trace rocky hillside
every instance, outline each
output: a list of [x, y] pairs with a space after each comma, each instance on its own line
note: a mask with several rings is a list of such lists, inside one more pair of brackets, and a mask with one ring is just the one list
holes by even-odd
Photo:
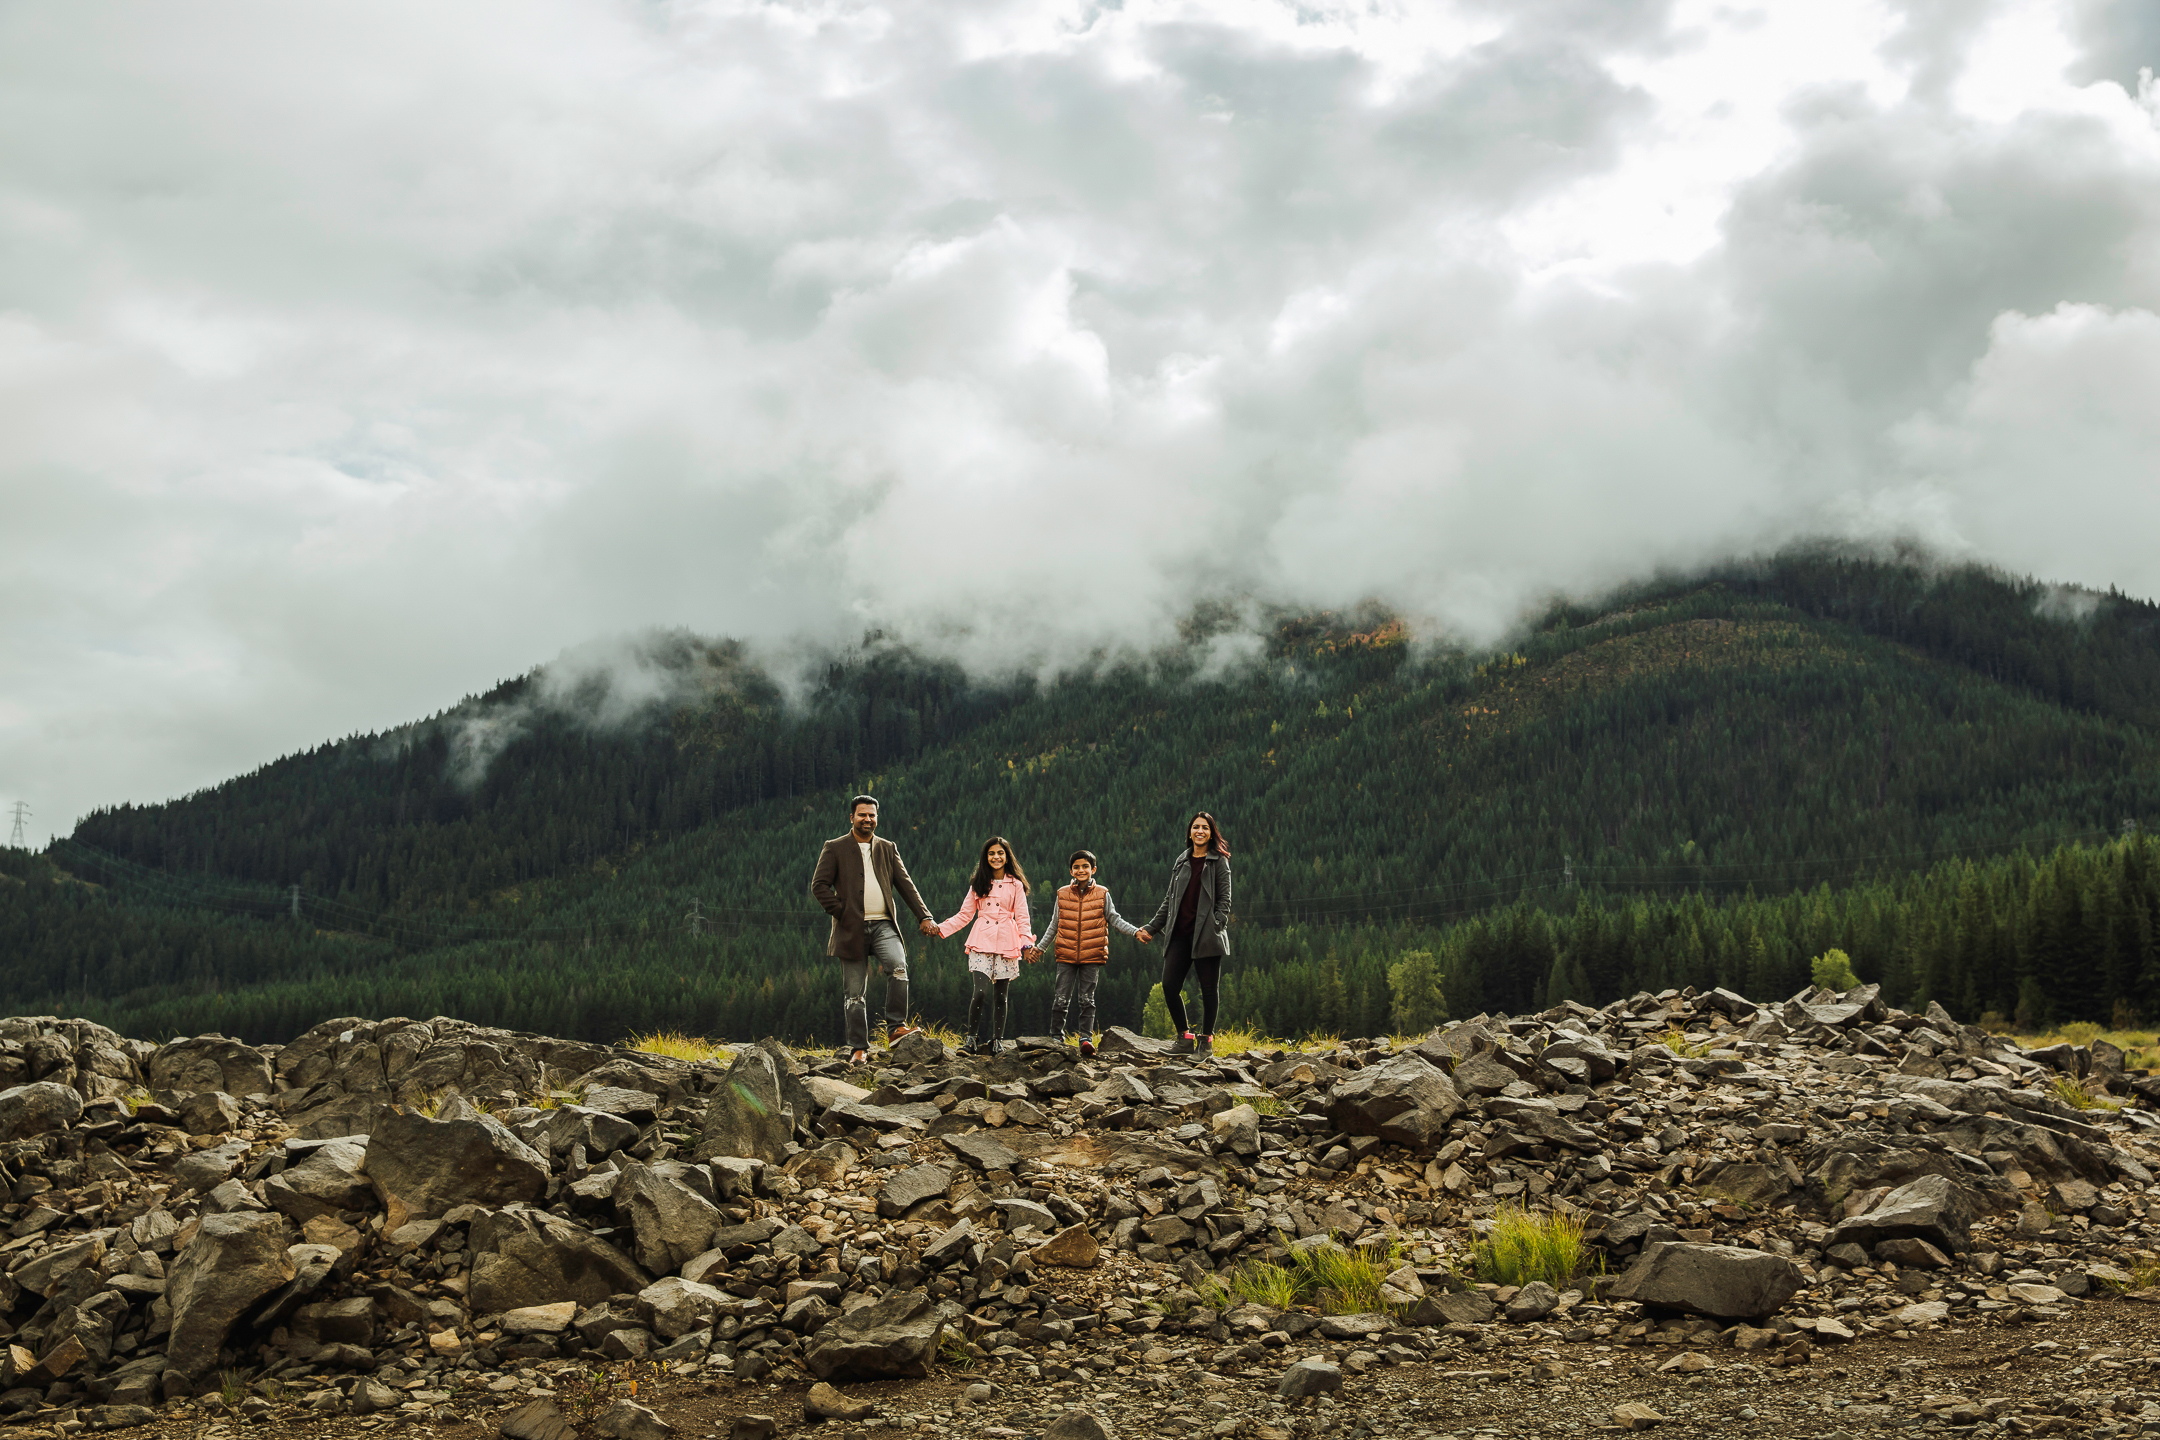
[[[916, 1034], [862, 1071], [761, 1041], [709, 1065], [438, 1020], [329, 1020], [283, 1048], [199, 1036], [159, 1046], [50, 1016], [0, 1021], [0, 1174], [7, 1191], [0, 1410], [20, 1435], [257, 1421], [356, 1434], [396, 1419], [439, 1434], [529, 1437], [767, 1434], [821, 1418], [1003, 1436], [1436, 1434], [1461, 1416], [1534, 1402], [1563, 1430], [1688, 1419], [1739, 1435], [1837, 1405], [1846, 1424], [1987, 1425], [1987, 1433], [2130, 1433], [2160, 1412], [2147, 1350], [2080, 1352], [2075, 1387], [1927, 1384], [1928, 1366], [2087, 1324], [2144, 1334], [2160, 1270], [2160, 1085], [2104, 1046], [2024, 1052], [1942, 1013], [1901, 1014], [1868, 988], [1762, 1006], [1722, 990], [1458, 1022], [1403, 1050], [1364, 1040], [1327, 1051], [1172, 1057], [1162, 1043], [1112, 1030], [1094, 1061], [1032, 1041], [977, 1061]], [[1519, 1206], [1581, 1220], [1586, 1247], [1577, 1271], [1516, 1285], [1480, 1265], [1484, 1247]], [[1878, 1393], [1840, 1384], [1884, 1344], [1909, 1347]], [[1270, 1274], [1319, 1282], [1266, 1293]]]

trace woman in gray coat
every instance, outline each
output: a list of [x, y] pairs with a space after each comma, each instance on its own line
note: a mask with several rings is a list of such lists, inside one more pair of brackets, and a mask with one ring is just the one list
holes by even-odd
[[[1169, 939], [1162, 975], [1162, 994], [1178, 1036], [1173, 1053], [1210, 1053], [1218, 1008], [1220, 965], [1230, 950], [1227, 928], [1231, 913], [1232, 887], [1229, 845], [1211, 812], [1197, 812], [1188, 826], [1189, 847], [1173, 864], [1166, 894], [1153, 919], [1134, 936], [1143, 945], [1169, 926]], [[1197, 1035], [1188, 1027], [1182, 989], [1189, 972], [1199, 975], [1203, 1021]]]

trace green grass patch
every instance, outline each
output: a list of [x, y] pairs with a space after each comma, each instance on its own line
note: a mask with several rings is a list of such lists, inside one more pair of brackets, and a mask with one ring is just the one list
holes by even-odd
[[2080, 1111], [2103, 1110], [2113, 1111], [2122, 1108], [2117, 1103], [2089, 1094], [2074, 1077], [2058, 1074], [2049, 1081], [2046, 1088], [2054, 1098]]
[[1292, 1265], [1300, 1274], [1303, 1292], [1311, 1297], [1324, 1314], [1358, 1314], [1384, 1310], [1379, 1291], [1386, 1276], [1403, 1263], [1399, 1246], [1391, 1243], [1387, 1250], [1376, 1257], [1371, 1250], [1353, 1249], [1332, 1241], [1292, 1252]]
[[1584, 1263], [1583, 1222], [1577, 1217], [1549, 1212], [1536, 1212], [1512, 1205], [1503, 1205], [1494, 1216], [1488, 1232], [1477, 1242], [1473, 1259], [1479, 1279], [1517, 1287], [1540, 1279], [1560, 1290], [1572, 1281]]
[[1256, 1303], [1287, 1311], [1306, 1300], [1305, 1280], [1296, 1268], [1265, 1261], [1249, 1261], [1207, 1278], [1200, 1291], [1203, 1303], [1219, 1309], [1242, 1303]]
[[1324, 1243], [1291, 1249], [1288, 1265], [1254, 1259], [1208, 1277], [1199, 1290], [1202, 1303], [1217, 1308], [1251, 1302], [1283, 1310], [1311, 1304], [1325, 1314], [1358, 1314], [1385, 1310], [1379, 1291], [1387, 1275], [1404, 1263], [1399, 1244], [1392, 1244], [1382, 1253], [1347, 1247], [1332, 1238]]
[[1709, 1042], [1691, 1043], [1683, 1032], [1677, 1028], [1671, 1028], [1656, 1037], [1658, 1041], [1675, 1054], [1690, 1058], [1698, 1058], [1707, 1054], [1712, 1047]]

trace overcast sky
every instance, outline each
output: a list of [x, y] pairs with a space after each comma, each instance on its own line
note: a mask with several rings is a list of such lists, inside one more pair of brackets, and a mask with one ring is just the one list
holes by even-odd
[[1488, 3], [611, 3], [607, 0], [208, 4], [0, 6], [0, 802], [29, 801], [37, 841], [96, 805], [181, 794], [315, 741], [410, 720], [593, 639], [664, 624], [782, 644], [887, 626], [985, 666], [1051, 664], [1103, 641], [1148, 644], [1199, 597], [1232, 593], [1316, 606], [1382, 598], [1455, 635], [1493, 638], [1536, 599], [1810, 534], [1900, 535], [2048, 578], [2160, 593], [2160, 91], [2160, 6], [2145, 0], [1492, 1]]

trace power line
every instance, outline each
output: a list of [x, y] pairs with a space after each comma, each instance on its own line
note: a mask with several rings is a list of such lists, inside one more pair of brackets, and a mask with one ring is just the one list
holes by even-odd
[[26, 801], [18, 800], [11, 805], [12, 829], [9, 845], [13, 848], [26, 848], [27, 838], [27, 821], [32, 813]]

